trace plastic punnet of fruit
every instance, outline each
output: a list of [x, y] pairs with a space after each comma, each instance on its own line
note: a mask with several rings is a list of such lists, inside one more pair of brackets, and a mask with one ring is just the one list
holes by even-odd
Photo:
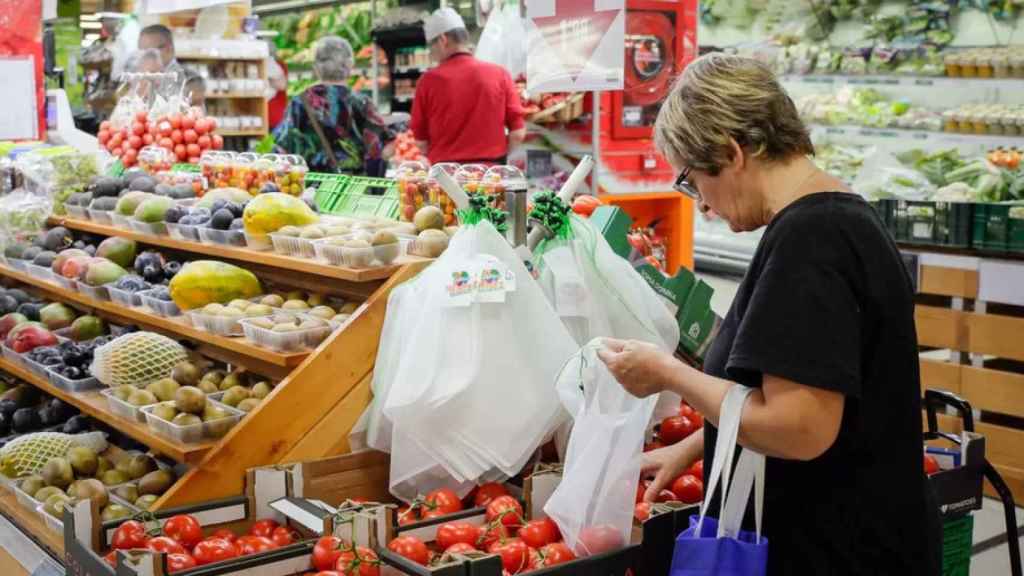
[[440, 185], [437, 181], [437, 175], [442, 171], [454, 179], [460, 168], [457, 163], [438, 163], [431, 167], [428, 176], [429, 204], [437, 207], [441, 209], [444, 216], [446, 226], [454, 225], [456, 221], [455, 210], [455, 204], [442, 189]]
[[411, 222], [417, 211], [429, 202], [428, 170], [426, 164], [419, 162], [405, 162], [397, 169], [396, 178], [399, 194], [399, 216], [402, 221]]
[[148, 145], [139, 150], [137, 158], [138, 162], [138, 166], [150, 174], [156, 174], [160, 172], [169, 171], [176, 159], [175, 155], [172, 151], [162, 147], [154, 145]]
[[505, 165], [498, 165], [490, 167], [484, 176], [482, 185], [484, 193], [493, 197], [494, 207], [505, 210], [505, 193], [509, 190], [525, 190], [529, 187], [526, 178], [517, 167]]

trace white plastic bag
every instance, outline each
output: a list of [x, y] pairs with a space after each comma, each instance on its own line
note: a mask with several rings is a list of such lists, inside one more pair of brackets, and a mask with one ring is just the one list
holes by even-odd
[[524, 25], [519, 13], [517, 4], [510, 4], [494, 12], [488, 20], [483, 31], [475, 53], [475, 58], [497, 64], [505, 68], [513, 79], [526, 72], [526, 47], [525, 43], [526, 33]]
[[[391, 294], [374, 375], [375, 400], [361, 420], [355, 439], [364, 434], [367, 446], [392, 453], [390, 487], [394, 495], [407, 501], [438, 486], [453, 486], [463, 494], [479, 481], [497, 481], [518, 473], [541, 444], [566, 419], [553, 386], [556, 374], [577, 347], [514, 250], [488, 221], [462, 228], [452, 239], [446, 252], [414, 279]], [[492, 281], [477, 291], [472, 279], [485, 277]], [[498, 270], [496, 277], [484, 274]]]
[[657, 399], [653, 396], [642, 399], [634, 397], [619, 385], [596, 354], [601, 345], [598, 339], [584, 347], [570, 359], [559, 376], [556, 386], [564, 406], [573, 412], [574, 424], [563, 469], [563, 478], [543, 509], [558, 525], [566, 543], [577, 555], [584, 556], [596, 554], [622, 547], [629, 542], [645, 432]]

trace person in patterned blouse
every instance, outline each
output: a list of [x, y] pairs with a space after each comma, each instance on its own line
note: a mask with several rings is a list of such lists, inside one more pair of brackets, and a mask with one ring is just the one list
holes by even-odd
[[[318, 40], [313, 68], [320, 82], [291, 99], [283, 120], [273, 133], [276, 144], [283, 153], [302, 155], [312, 171], [356, 173], [372, 176], [383, 176], [386, 166], [386, 158], [391, 156], [395, 133], [388, 128], [370, 100], [361, 94], [355, 93], [346, 85], [354, 61], [353, 50], [347, 41], [337, 36], [326, 36]], [[322, 131], [323, 138], [318, 134], [317, 123]]]

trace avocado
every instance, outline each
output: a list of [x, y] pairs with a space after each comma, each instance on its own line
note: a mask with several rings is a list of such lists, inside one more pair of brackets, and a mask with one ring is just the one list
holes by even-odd
[[214, 213], [210, 223], [210, 227], [217, 230], [228, 230], [235, 217], [231, 211], [226, 208], [222, 208]]

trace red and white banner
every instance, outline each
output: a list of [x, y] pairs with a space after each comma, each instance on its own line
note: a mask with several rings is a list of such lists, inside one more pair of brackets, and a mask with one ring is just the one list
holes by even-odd
[[531, 93], [576, 91], [617, 90], [623, 89], [625, 24], [625, 0], [527, 0], [527, 90]]

